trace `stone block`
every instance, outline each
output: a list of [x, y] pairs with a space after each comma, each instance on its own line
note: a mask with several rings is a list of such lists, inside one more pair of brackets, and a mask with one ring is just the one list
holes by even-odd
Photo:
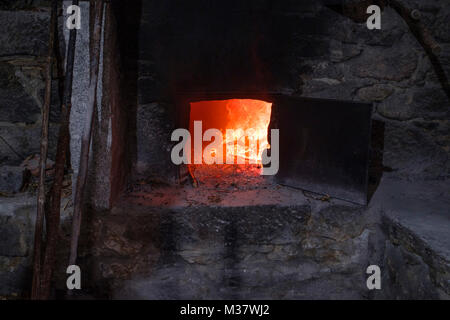
[[21, 257], [4, 257], [0, 256], [0, 295], [9, 296], [13, 296], [20, 297], [26, 289], [30, 288], [31, 280], [31, 274], [32, 276], [30, 261], [32, 259]]
[[400, 81], [411, 77], [416, 68], [418, 62], [416, 53], [409, 49], [396, 46], [388, 49], [380, 47], [366, 47], [360, 57], [357, 58], [354, 65], [352, 65], [352, 74], [361, 78], [372, 78], [382, 80]]
[[14, 217], [0, 216], [0, 256], [15, 257], [22, 257], [26, 256], [28, 252], [27, 233], [28, 231], [25, 227], [22, 219]]
[[[36, 154], [40, 154], [40, 142], [41, 130], [40, 126], [32, 125], [34, 126], [12, 125], [0, 125], [0, 136], [4, 139], [0, 139], [0, 164], [17, 165], [21, 164], [24, 159], [30, 155]], [[54, 159], [56, 148], [57, 135], [59, 126], [55, 125], [50, 125], [49, 132], [49, 150], [48, 159]]]
[[450, 102], [441, 87], [435, 86], [430, 87], [415, 87], [404, 90], [399, 90], [378, 105], [377, 109], [378, 113], [387, 118], [398, 120], [408, 120], [413, 118], [436, 119], [443, 119], [447, 113]]
[[25, 88], [16, 74], [16, 68], [8, 63], [0, 63], [0, 122], [16, 122], [33, 123], [39, 119], [41, 111], [40, 106], [35, 99], [30, 93], [29, 88]]
[[394, 88], [392, 86], [379, 84], [375, 84], [375, 85], [367, 87], [364, 87], [358, 90], [357, 94], [358, 96], [361, 100], [370, 102], [381, 101], [388, 97], [394, 92]]
[[384, 155], [383, 162], [384, 165], [393, 169], [398, 174], [418, 178], [420, 177], [429, 179], [432, 178], [439, 179], [448, 178], [450, 174], [449, 157], [447, 152], [433, 141], [431, 136], [419, 128], [405, 124], [393, 122], [386, 122], [385, 129]]
[[49, 20], [49, 11], [22, 11], [0, 11], [0, 28], [2, 31], [0, 34], [0, 56], [25, 55], [44, 56], [47, 54], [48, 42]]
[[14, 166], [9, 166], [5, 165], [0, 167], [0, 192], [9, 193], [14, 193], [19, 192], [22, 186], [23, 182], [23, 173], [24, 169], [22, 167]]

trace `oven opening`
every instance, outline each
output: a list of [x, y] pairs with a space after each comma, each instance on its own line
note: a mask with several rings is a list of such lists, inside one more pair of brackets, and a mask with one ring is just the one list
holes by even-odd
[[250, 176], [259, 175], [262, 169], [262, 155], [265, 149], [271, 149], [268, 140], [268, 129], [271, 117], [272, 103], [260, 100], [248, 99], [230, 99], [226, 100], [214, 100], [190, 102], [190, 111], [189, 128], [191, 139], [191, 161], [190, 170], [195, 171], [195, 176], [239, 175], [243, 173]]

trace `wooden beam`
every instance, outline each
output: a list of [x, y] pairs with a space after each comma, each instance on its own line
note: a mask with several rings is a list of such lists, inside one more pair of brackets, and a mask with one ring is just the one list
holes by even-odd
[[90, 79], [88, 91], [88, 106], [86, 112], [86, 116], [82, 135], [79, 168], [77, 179], [75, 194], [74, 209], [72, 225], [72, 232], [70, 252], [69, 265], [76, 265], [78, 250], [78, 246], [84, 201], [84, 196], [88, 170], [89, 155], [92, 133], [93, 122], [96, 105], [97, 88], [101, 45], [103, 18], [103, 14], [104, 0], [94, 0], [94, 15], [93, 30], [91, 34], [92, 42], [90, 60]]
[[[52, 186], [51, 202], [47, 218], [47, 240], [44, 258], [44, 267], [42, 271], [41, 288], [40, 299], [48, 299], [50, 295], [51, 283], [55, 259], [56, 247], [58, 242], [60, 218], [60, 213], [61, 193], [64, 176], [66, 158], [69, 142], [69, 125], [71, 105], [74, 61], [76, 41], [77, 29], [75, 28], [70, 30], [67, 53], [66, 66], [64, 81], [64, 89], [63, 100], [61, 110], [61, 116], [55, 163], [55, 171], [54, 180]], [[79, 5], [79, 0], [73, 0], [72, 5]]]

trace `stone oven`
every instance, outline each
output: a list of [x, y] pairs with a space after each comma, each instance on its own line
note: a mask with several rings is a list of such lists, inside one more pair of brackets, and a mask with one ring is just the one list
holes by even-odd
[[[138, 2], [132, 5], [112, 4], [110, 15], [115, 24], [105, 31], [105, 44], [109, 48], [103, 53], [108, 64], [104, 66], [107, 77], [103, 79], [110, 100], [111, 124], [104, 124], [105, 132], [100, 133], [102, 149], [106, 141], [111, 154], [107, 157], [99, 151], [98, 166], [92, 176], [98, 176], [99, 182], [92, 185], [100, 191], [91, 193], [98, 207], [111, 207], [127, 183], [154, 178], [171, 183], [183, 181], [189, 170], [174, 166], [170, 158], [172, 146], [171, 135], [176, 128], [193, 129], [192, 115], [198, 120], [209, 121], [206, 126], [221, 126], [225, 135], [224, 118], [233, 117], [232, 113], [225, 114], [220, 102], [229, 101], [235, 110], [249, 108], [247, 112], [236, 113], [235, 118], [245, 118], [255, 106], [246, 108], [245, 101], [264, 101], [271, 104], [265, 128], [256, 128], [270, 134], [269, 121], [273, 129], [287, 118], [299, 118], [298, 130], [295, 124], [281, 133], [287, 143], [280, 143], [285, 146], [295, 141], [296, 131], [312, 127], [317, 131], [307, 133], [312, 139], [308, 147], [317, 146], [330, 150], [335, 147], [335, 155], [322, 155], [310, 151], [311, 159], [302, 161], [320, 163], [311, 158], [320, 156], [330, 159], [337, 158], [345, 149], [343, 145], [351, 146], [349, 152], [361, 152], [359, 164], [353, 163], [340, 166], [357, 166], [360, 193], [358, 201], [340, 191], [335, 195], [366, 204], [368, 150], [370, 141], [370, 107], [348, 102], [350, 97], [343, 97], [342, 102], [329, 100], [329, 110], [324, 106], [328, 101], [316, 102], [298, 98], [302, 93], [304, 80], [298, 71], [306, 57], [319, 57], [326, 49], [315, 43], [306, 44], [313, 35], [326, 33], [336, 17], [331, 11], [323, 12], [325, 19], [314, 14], [325, 5], [308, 1], [302, 4], [284, 3], [234, 3], [215, 5], [195, 2], [187, 7], [175, 1], [162, 5]], [[297, 171], [323, 174], [328, 169], [339, 165], [329, 161], [320, 168], [306, 167]], [[78, 160], [77, 143], [73, 143], [72, 159], [75, 164]], [[337, 126], [334, 132], [326, 132], [332, 122], [325, 119], [334, 119]], [[290, 154], [286, 147], [282, 160], [299, 156], [299, 154]], [[286, 169], [289, 165], [285, 163], [279, 176], [292, 176]], [[322, 190], [313, 188], [313, 190], [332, 195], [332, 186]], [[320, 132], [324, 136], [335, 137], [334, 141], [319, 140]], [[87, 85], [85, 79], [78, 92], [83, 93]], [[207, 101], [216, 101], [218, 107], [207, 106]], [[290, 149], [301, 149], [307, 146], [295, 145]], [[308, 103], [315, 114], [306, 112]], [[347, 135], [336, 137], [347, 128]], [[357, 119], [357, 109], [364, 110]], [[337, 180], [352, 179], [348, 176]], [[239, 99], [242, 107], [236, 107]], [[356, 142], [358, 135], [363, 141]], [[75, 134], [79, 128], [72, 128]], [[208, 112], [218, 114], [208, 116]], [[284, 181], [291, 185], [297, 183]], [[105, 161], [110, 162], [105, 168]], [[111, 170], [104, 172], [111, 165]], [[109, 182], [104, 179], [109, 175]]]
[[[383, 10], [381, 30], [372, 30], [335, 9], [338, 1], [276, 1], [268, 0], [210, 1], [206, 0], [128, 1], [111, 0], [105, 6], [99, 86], [89, 168], [87, 200], [80, 241], [78, 262], [84, 271], [82, 297], [157, 299], [304, 299], [448, 298], [450, 294], [448, 214], [449, 144], [449, 116], [448, 83], [450, 47], [448, 24], [450, 9], [444, 0], [426, 4], [413, 0], [404, 2], [421, 11], [423, 20], [442, 49], [439, 57], [426, 51], [397, 12], [388, 6]], [[89, 19], [82, 19], [77, 38], [70, 129], [70, 150], [73, 186], [77, 178], [81, 135], [89, 82]], [[201, 134], [215, 127], [224, 137], [223, 145], [234, 145], [221, 155], [245, 162], [236, 164], [207, 164], [203, 163], [177, 164], [170, 158], [177, 140], [172, 137], [175, 129], [185, 129], [194, 137], [198, 120], [202, 120]], [[68, 213], [63, 218], [54, 296], [64, 298], [71, 203], [66, 202]], [[22, 280], [31, 261], [26, 249], [14, 257], [2, 247], [0, 232], [0, 285], [3, 280], [3, 265], [21, 265], [13, 273]], [[263, 151], [273, 157], [271, 129], [279, 129], [279, 167], [276, 175], [264, 176]], [[382, 268], [383, 290], [368, 290], [366, 283], [368, 265], [378, 265]], [[226, 133], [226, 129], [256, 129], [256, 139], [233, 140]], [[214, 158], [219, 151], [200, 140], [196, 150], [193, 137], [190, 158], [194, 162], [197, 150]], [[3, 222], [0, 214], [0, 230], [7, 224], [31, 229], [24, 217], [29, 215], [15, 214]], [[26, 292], [26, 286], [8, 282], [7, 296], [12, 290]], [[80, 1], [82, 11], [88, 16], [89, 3]], [[10, 199], [7, 207], [26, 210]], [[20, 61], [13, 59], [8, 64], [20, 69]], [[23, 126], [12, 121], [8, 128]], [[15, 242], [30, 243], [26, 237]], [[0, 135], [6, 130], [1, 122]]]

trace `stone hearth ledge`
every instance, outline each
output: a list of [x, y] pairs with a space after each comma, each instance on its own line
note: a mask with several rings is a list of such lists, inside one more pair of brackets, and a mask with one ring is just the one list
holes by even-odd
[[[90, 235], [82, 244], [81, 261], [92, 270], [91, 279], [103, 294], [118, 298], [300, 298], [355, 298], [366, 299], [389, 298], [449, 298], [450, 230], [448, 186], [447, 181], [411, 182], [384, 176], [368, 207], [363, 207], [338, 200], [322, 201], [307, 197], [299, 190], [284, 187], [266, 188], [220, 193], [220, 202], [199, 188], [185, 187], [171, 194], [163, 193], [164, 187], [151, 189], [154, 199], [149, 199], [147, 190], [139, 190], [144, 196], [127, 194], [113, 210], [90, 212], [86, 232]], [[0, 262], [0, 296], [20, 295], [27, 286], [29, 278], [35, 210], [35, 196], [28, 194], [18, 194], [13, 197], [0, 199], [0, 230], [15, 230], [18, 235], [1, 239]], [[373, 293], [365, 288], [365, 269], [368, 264], [379, 264], [382, 271], [383, 290]], [[63, 212], [63, 231], [70, 225], [70, 208]], [[190, 193], [196, 194], [198, 198], [185, 199]], [[246, 206], [242, 199], [252, 199]], [[66, 254], [62, 253], [60, 261], [64, 261]], [[166, 205], [160, 199], [170, 200]]]

